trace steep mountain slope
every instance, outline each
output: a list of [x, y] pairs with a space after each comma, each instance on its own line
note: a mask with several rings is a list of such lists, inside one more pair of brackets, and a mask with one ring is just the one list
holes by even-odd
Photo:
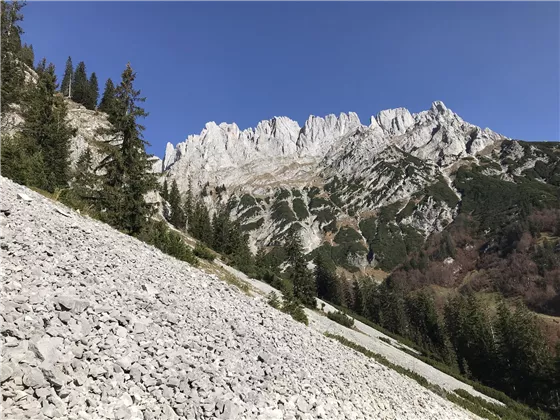
[[2, 414], [4, 418], [131, 419], [221, 418], [225, 419], [352, 418], [462, 419], [474, 417], [410, 380], [298, 323], [267, 305], [262, 299], [254, 299], [208, 275], [108, 226], [80, 215], [6, 179], [1, 177], [2, 211], [0, 218], [2, 233]]
[[[308, 252], [325, 242], [325, 232], [339, 232], [340, 225], [352, 225], [363, 243], [372, 242], [371, 232], [356, 229], [361, 223], [372, 225], [366, 220], [386, 206], [401, 202], [396, 211], [406, 231], [399, 234], [417, 241], [435, 231], [439, 231], [454, 218], [459, 200], [445, 169], [463, 159], [475, 156], [487, 149], [498, 147], [505, 137], [465, 122], [440, 102], [435, 102], [429, 110], [414, 115], [404, 108], [382, 111], [366, 125], [361, 124], [356, 114], [330, 115], [324, 118], [311, 116], [301, 128], [296, 122], [283, 116], [259, 123], [255, 129], [240, 130], [235, 124], [208, 123], [200, 135], [190, 136], [175, 148], [168, 143], [162, 167], [166, 177], [176, 180], [183, 193], [191, 184], [193, 189], [213, 196], [206, 201], [213, 206], [228, 202], [234, 216], [242, 218], [246, 230], [250, 231], [254, 249], [275, 244], [292, 223], [300, 223], [304, 229]], [[364, 266], [366, 250], [351, 253], [358, 266]], [[377, 249], [378, 257], [384, 252]]]

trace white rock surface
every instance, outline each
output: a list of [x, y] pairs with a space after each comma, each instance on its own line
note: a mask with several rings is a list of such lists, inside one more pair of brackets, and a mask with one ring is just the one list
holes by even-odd
[[[215, 278], [161, 253], [154, 248], [67, 209], [71, 217], [64, 217], [54, 209], [59, 206], [40, 195], [1, 177], [2, 204], [10, 209], [9, 216], [0, 215], [3, 228], [1, 241], [2, 279], [0, 294], [2, 302], [2, 416], [7, 419], [172, 419], [176, 418], [269, 419], [442, 419], [465, 419], [474, 417], [412, 381], [329, 339], [268, 306], [263, 300], [247, 296]], [[18, 193], [28, 194], [33, 200], [33, 206], [16, 199]]]
[[389, 147], [397, 147], [417, 157], [442, 166], [448, 165], [465, 156], [474, 155], [486, 147], [506, 138], [487, 129], [483, 130], [464, 121], [441, 102], [433, 102], [431, 109], [414, 115], [404, 108], [385, 110], [378, 113], [368, 126], [362, 125], [356, 113], [329, 115], [324, 118], [311, 116], [302, 127], [288, 117], [277, 117], [259, 123], [255, 129], [240, 130], [235, 124], [209, 122], [200, 134], [189, 136], [186, 141], [174, 147], [171, 143], [167, 143], [163, 169], [169, 171], [169, 176], [177, 180], [180, 190], [186, 191], [189, 179], [193, 181], [193, 189], [198, 190], [208, 182], [212, 187], [224, 185], [231, 191], [241, 188], [252, 191], [265, 186], [292, 185], [298, 181], [309, 184], [324, 170], [330, 168], [332, 163], [343, 160], [344, 167], [335, 168], [345, 174], [359, 174], [361, 168]]

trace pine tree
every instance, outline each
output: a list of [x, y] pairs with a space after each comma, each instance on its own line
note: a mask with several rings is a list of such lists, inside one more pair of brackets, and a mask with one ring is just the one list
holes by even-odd
[[69, 56], [66, 62], [65, 72], [63, 78], [60, 90], [64, 97], [71, 97], [71, 87], [70, 85], [73, 79], [74, 71], [71, 57]]
[[467, 372], [463, 361], [466, 361], [472, 375], [490, 386], [495, 386], [498, 379], [495, 341], [493, 337], [491, 322], [473, 293], [469, 292], [466, 296], [460, 295], [450, 300], [445, 308], [445, 325], [452, 345], [457, 357], [461, 371]]
[[329, 261], [322, 253], [318, 252], [314, 259], [315, 269], [315, 279], [317, 287], [317, 295], [319, 298], [327, 300], [336, 304], [340, 304], [340, 300], [338, 292], [337, 280], [335, 272], [335, 267], [333, 263]]
[[185, 196], [184, 209], [187, 226], [191, 223], [191, 221], [193, 213], [193, 204], [192, 185], [191, 181], [189, 178], [188, 187]]
[[352, 308], [354, 312], [361, 315], [363, 312], [363, 301], [362, 290], [359, 282], [357, 278], [354, 278], [353, 283], [352, 290], [353, 288], [353, 297], [354, 299]]
[[88, 146], [85, 151], [79, 156], [74, 173], [74, 178], [72, 184], [72, 189], [81, 201], [94, 204], [98, 198], [98, 191], [97, 187], [98, 177], [94, 171], [93, 162], [93, 157], [91, 149]]
[[161, 196], [163, 200], [168, 201], [169, 201], [169, 191], [167, 179], [165, 179], [163, 184], [161, 192]]
[[303, 246], [301, 240], [300, 233], [292, 226], [290, 229], [286, 246], [286, 251], [291, 268], [291, 273], [290, 278], [293, 284], [293, 291], [296, 299], [306, 306], [315, 307], [316, 303], [315, 297], [317, 292], [315, 282], [314, 276], [308, 268], [303, 252]]
[[380, 313], [381, 311], [381, 301], [380, 288], [375, 282], [370, 280], [363, 283], [363, 293], [364, 305], [363, 303], [364, 316], [371, 320], [377, 324], [381, 323]]
[[103, 95], [101, 101], [99, 105], [98, 110], [110, 114], [113, 112], [115, 97], [115, 88], [112, 80], [109, 78], [106, 82]]
[[211, 222], [208, 210], [206, 206], [200, 197], [199, 197], [194, 205], [192, 216], [192, 223], [189, 224], [189, 231], [192, 235], [192, 236], [201, 241], [208, 246], [212, 246], [212, 229]]
[[412, 339], [434, 353], [441, 355], [445, 361], [448, 357], [448, 352], [446, 339], [443, 327], [440, 322], [438, 314], [433, 299], [424, 291], [406, 297], [406, 311], [410, 326], [409, 334]]
[[224, 208], [220, 208], [216, 213], [212, 219], [212, 225], [213, 239], [212, 246], [215, 251], [222, 253], [228, 253], [232, 248], [231, 240], [230, 236], [231, 230], [231, 225], [227, 211], [228, 210]]
[[495, 326], [497, 342], [497, 352], [501, 384], [501, 388], [515, 398], [520, 398], [530, 403], [545, 402], [540, 399], [549, 393], [545, 390], [547, 374], [552, 370], [553, 360], [548, 350], [547, 345], [536, 318], [522, 303], [518, 303], [513, 313], [502, 301], [499, 306]]
[[[48, 67], [44, 58], [37, 68], [38, 79], [37, 84], [29, 90], [28, 96], [24, 104], [23, 111], [24, 121], [21, 132], [23, 144], [28, 145], [35, 164], [42, 162], [42, 167], [34, 168], [29, 174], [23, 176], [26, 184], [36, 186], [51, 191], [57, 188], [63, 188], [67, 186], [69, 179], [69, 140], [76, 132], [68, 126], [66, 121], [67, 109], [62, 97], [54, 94], [57, 86], [54, 66], [51, 63]], [[35, 178], [32, 173], [43, 178]], [[23, 166], [29, 165], [24, 162]]]
[[169, 203], [171, 208], [171, 212], [170, 223], [174, 226], [179, 229], [185, 229], [185, 219], [184, 212], [182, 206], [182, 202], [180, 194], [176, 180], [173, 180], [172, 186], [171, 190], [169, 194]]
[[88, 82], [88, 89], [87, 100], [86, 104], [84, 104], [87, 108], [92, 110], [96, 109], [99, 96], [98, 82], [97, 77], [95, 72], [92, 73]]
[[19, 1], [12, 1], [8, 2], [3, 0], [1, 4], [0, 34], [1, 52], [0, 68], [1, 98], [0, 104], [2, 113], [10, 105], [20, 103], [25, 82], [25, 76], [23, 62], [18, 59], [21, 49], [21, 41], [20, 36], [23, 32], [19, 23], [24, 19], [21, 10], [25, 4]]
[[380, 322], [382, 326], [390, 331], [400, 335], [407, 335], [407, 320], [404, 301], [404, 293], [400, 286], [390, 277], [382, 283], [379, 289], [380, 297]]
[[[147, 143], [142, 136], [143, 126], [138, 123], [137, 119], [147, 116], [147, 112], [137, 104], [146, 101], [140, 95], [140, 91], [134, 88], [134, 82], [136, 75], [129, 63], [123, 73], [121, 83], [116, 89], [115, 104], [115, 112], [109, 117], [112, 127], [107, 134], [111, 135], [111, 140], [103, 143], [106, 155], [99, 167], [104, 169], [102, 203], [106, 218], [109, 223], [131, 234], [138, 234], [146, 224], [147, 220], [152, 214], [155, 206], [145, 201], [145, 194], [156, 188], [155, 177], [151, 171], [151, 165], [145, 150]], [[114, 140], [118, 140], [120, 144], [115, 144]]]
[[71, 94], [71, 98], [76, 102], [85, 106], [88, 102], [89, 87], [89, 83], [87, 77], [85, 62], [81, 61], [77, 66], [73, 76]]
[[30, 44], [31, 45], [24, 44], [21, 49], [20, 54], [20, 58], [24, 64], [25, 64], [31, 68], [34, 68], [34, 60], [35, 62], [33, 46]]

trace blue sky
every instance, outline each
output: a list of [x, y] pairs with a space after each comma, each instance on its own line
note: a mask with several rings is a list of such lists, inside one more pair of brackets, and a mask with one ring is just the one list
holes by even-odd
[[75, 63], [85, 61], [88, 72], [95, 71], [100, 81], [100, 91], [108, 77], [118, 80], [128, 60], [137, 73], [137, 86], [147, 98], [145, 106], [150, 115], [144, 122], [151, 153], [162, 156], [166, 142], [181, 142], [190, 134], [199, 133], [207, 121], [236, 122], [243, 129], [275, 116], [286, 115], [302, 124], [308, 116], [355, 111], [364, 123], [379, 110], [403, 106], [414, 112], [428, 109], [434, 100], [440, 100], [468, 121], [514, 138], [529, 140], [560, 140], [560, 3], [456, 3], [392, 3], [370, 2], [344, 3], [309, 3], [74, 2], [30, 2], [24, 9], [24, 41], [33, 43], [36, 59], [45, 57], [56, 65], [60, 81], [66, 59], [70, 55]]

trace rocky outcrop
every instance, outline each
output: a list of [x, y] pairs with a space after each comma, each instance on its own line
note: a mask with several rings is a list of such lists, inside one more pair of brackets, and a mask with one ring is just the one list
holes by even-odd
[[391, 418], [424, 419], [466, 419], [472, 416], [411, 380], [327, 338], [267, 305], [263, 298], [250, 297], [223, 282], [99, 222], [84, 217], [1, 177], [2, 208], [1, 225], [2, 286], [0, 293], [2, 304], [2, 416], [8, 419], [205, 419], [358, 419]]
[[[217, 187], [227, 189], [226, 197], [206, 196], [206, 203], [213, 209], [236, 196], [239, 200], [245, 193], [268, 200], [269, 204], [260, 203], [244, 220], [249, 231], [253, 250], [276, 243], [292, 222], [303, 226], [303, 239], [310, 250], [322, 243], [327, 226], [330, 231], [336, 232], [332, 217], [358, 216], [357, 223], [361, 213], [374, 211], [402, 200], [403, 206], [415, 196], [424, 195], [429, 186], [441, 179], [452, 189], [452, 181], [446, 174], [448, 168], [466, 158], [475, 157], [484, 150], [498, 147], [506, 138], [488, 129], [482, 129], [466, 122], [439, 101], [433, 103], [429, 110], [414, 114], [403, 108], [385, 110], [370, 119], [370, 125], [363, 125], [355, 113], [319, 117], [311, 116], [301, 127], [294, 121], [282, 116], [260, 122], [255, 129], [240, 130], [235, 124], [208, 123], [200, 135], [189, 136], [186, 141], [174, 147], [168, 142], [163, 163], [164, 176], [177, 181], [180, 190], [185, 192], [190, 184], [195, 193], [204, 189], [207, 193]], [[429, 202], [424, 202], [406, 218], [406, 223], [424, 236], [441, 229], [452, 220], [456, 213], [454, 207], [436, 198]], [[289, 197], [286, 204], [273, 204], [279, 190], [296, 190], [305, 200], [303, 213], [310, 211], [311, 199], [307, 196], [313, 186], [323, 189], [331, 183], [329, 191], [323, 193], [334, 198], [332, 208], [296, 220], [289, 214], [295, 203]], [[231, 215], [236, 218], [244, 212], [243, 208], [234, 208]]]
[[505, 138], [487, 129], [483, 130], [464, 121], [441, 102], [434, 102], [430, 110], [414, 114], [403, 108], [385, 110], [372, 117], [369, 126], [362, 125], [356, 113], [329, 115], [324, 118], [312, 116], [300, 127], [296, 122], [285, 117], [278, 117], [259, 123], [255, 129], [240, 130], [235, 124], [209, 122], [200, 134], [189, 136], [186, 141], [174, 147], [168, 142], [162, 169], [178, 182], [180, 189], [185, 190], [189, 178], [196, 190], [207, 184], [219, 186], [224, 185], [229, 189], [259, 187], [264, 185], [293, 184], [295, 175], [289, 168], [295, 166], [306, 168], [295, 180], [310, 182], [319, 173], [334, 161], [344, 159], [345, 163], [343, 170], [347, 173], [358, 173], [360, 168], [388, 147], [396, 147], [426, 161], [442, 166], [452, 164], [462, 157], [475, 155], [485, 147]]

